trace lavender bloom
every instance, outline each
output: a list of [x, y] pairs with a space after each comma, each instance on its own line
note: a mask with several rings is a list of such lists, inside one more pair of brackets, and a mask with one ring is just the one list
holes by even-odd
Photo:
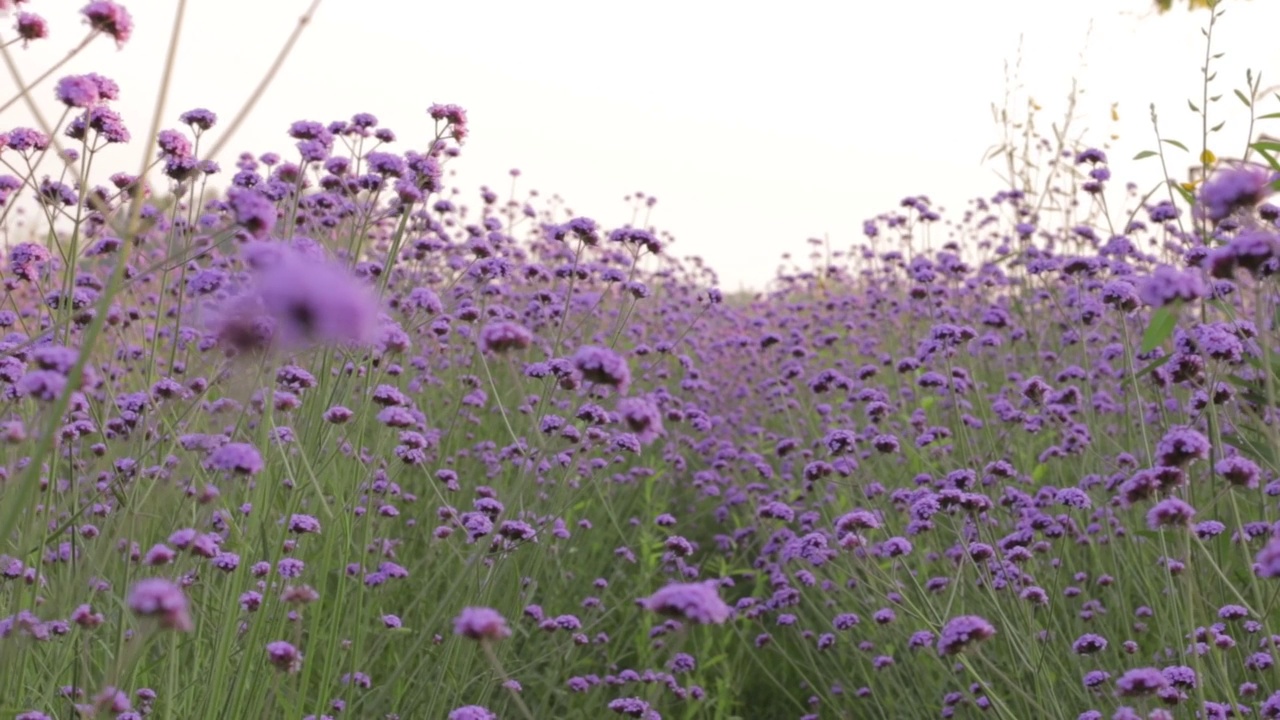
[[659, 590], [649, 597], [636, 600], [637, 604], [644, 609], [663, 615], [681, 617], [694, 622], [706, 624], [721, 624], [727, 621], [732, 613], [729, 606], [720, 598], [714, 580], [700, 583], [673, 583]]
[[942, 629], [937, 645], [938, 654], [945, 656], [958, 653], [970, 644], [980, 642], [990, 638], [996, 634], [996, 629], [986, 620], [978, 616], [969, 615], [952, 618]]

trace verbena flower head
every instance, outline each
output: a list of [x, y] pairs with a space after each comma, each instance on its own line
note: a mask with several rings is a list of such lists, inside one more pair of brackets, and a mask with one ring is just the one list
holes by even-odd
[[217, 116], [213, 111], [202, 108], [196, 108], [191, 110], [184, 112], [178, 117], [180, 121], [190, 126], [198, 132], [211, 129], [217, 123]]
[[639, 606], [649, 611], [704, 624], [722, 624], [730, 618], [731, 611], [728, 605], [720, 598], [715, 581], [707, 581], [699, 583], [673, 583], [659, 590], [649, 597], [636, 600]]
[[498, 716], [483, 706], [473, 705], [467, 705], [455, 709], [449, 713], [448, 720], [498, 720]]
[[1166, 265], [1161, 265], [1140, 285], [1138, 293], [1143, 302], [1153, 307], [1161, 307], [1177, 301], [1190, 301], [1203, 297], [1207, 290], [1201, 271], [1197, 268], [1189, 268], [1182, 270]]
[[13, 246], [9, 253], [8, 260], [10, 273], [19, 278], [29, 281], [37, 280], [38, 273], [52, 258], [50, 251], [42, 245], [28, 242], [22, 242]]
[[253, 445], [245, 443], [229, 443], [219, 447], [211, 453], [205, 461], [205, 467], [210, 469], [246, 475], [255, 475], [263, 469], [264, 465], [261, 455]]
[[48, 25], [43, 17], [34, 13], [22, 12], [17, 15], [15, 27], [18, 34], [23, 40], [23, 47], [27, 46], [31, 40], [43, 39], [48, 36]]
[[1176, 498], [1165, 498], [1152, 507], [1147, 516], [1148, 526], [1153, 530], [1157, 530], [1163, 527], [1184, 527], [1190, 524], [1196, 513], [1194, 508], [1183, 500]]
[[616, 387], [621, 393], [625, 393], [631, 381], [631, 374], [626, 361], [622, 356], [610, 349], [594, 346], [582, 346], [573, 357], [573, 364], [582, 377], [589, 382]]
[[188, 611], [188, 603], [182, 588], [170, 581], [162, 578], [149, 578], [137, 582], [131, 589], [127, 601], [131, 610], [138, 615], [157, 619], [161, 627], [186, 632], [194, 627]]
[[1179, 467], [1196, 460], [1202, 460], [1208, 457], [1210, 449], [1210, 443], [1205, 436], [1192, 428], [1184, 427], [1175, 427], [1165, 434], [1157, 444], [1156, 450], [1158, 457], [1159, 465], [1167, 467]]
[[1121, 696], [1136, 696], [1153, 694], [1163, 689], [1169, 685], [1169, 681], [1161, 671], [1156, 668], [1149, 667], [1132, 669], [1124, 673], [1116, 682], [1116, 693]]
[[481, 349], [487, 352], [499, 354], [512, 350], [521, 350], [527, 348], [533, 340], [533, 334], [524, 326], [514, 322], [506, 321], [495, 321], [484, 326], [481, 330], [479, 336], [479, 342]]
[[428, 110], [428, 115], [438, 122], [443, 121], [448, 123], [451, 135], [458, 142], [462, 142], [469, 133], [469, 127], [467, 123], [467, 115], [465, 109], [457, 105], [451, 104], [433, 104]]
[[988, 639], [996, 634], [994, 626], [982, 617], [970, 615], [956, 617], [947, 622], [940, 634], [937, 645], [937, 650], [940, 655], [946, 656], [958, 653], [970, 645]]
[[1280, 578], [1280, 535], [1271, 538], [1265, 546], [1255, 555], [1255, 568], [1259, 577], [1268, 578]]
[[71, 108], [88, 108], [98, 103], [101, 97], [97, 83], [91, 77], [79, 75], [73, 75], [61, 78], [55, 88], [55, 93], [59, 101]]
[[1244, 165], [1237, 167], [1223, 169], [1214, 174], [1200, 189], [1198, 209], [1209, 221], [1219, 222], [1239, 210], [1250, 208], [1260, 203], [1273, 192], [1271, 185], [1276, 179], [1277, 175], [1267, 168], [1254, 165]]
[[344, 268], [324, 259], [317, 259], [294, 250], [286, 248], [277, 262], [270, 263], [255, 273], [255, 290], [265, 313], [273, 320], [274, 341], [287, 350], [298, 350], [315, 344], [368, 345], [374, 341], [378, 327], [378, 302], [372, 290]]
[[477, 640], [496, 640], [510, 636], [511, 632], [503, 616], [494, 609], [482, 607], [468, 607], [463, 609], [454, 621], [455, 634]]
[[291, 643], [284, 641], [274, 641], [265, 645], [269, 663], [281, 671], [292, 674], [300, 671], [303, 658], [302, 653]]
[[110, 35], [116, 42], [118, 47], [122, 47], [130, 39], [133, 28], [133, 19], [125, 8], [112, 0], [95, 0], [84, 7], [80, 11], [92, 28]]

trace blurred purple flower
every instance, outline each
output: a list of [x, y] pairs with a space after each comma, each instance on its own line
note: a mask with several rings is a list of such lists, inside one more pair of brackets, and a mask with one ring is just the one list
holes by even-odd
[[128, 598], [128, 604], [131, 610], [138, 615], [157, 618], [161, 627], [172, 629], [184, 632], [192, 629], [193, 625], [188, 609], [187, 599], [182, 589], [171, 581], [161, 578], [150, 578], [138, 581], [131, 589]]
[[636, 600], [639, 606], [657, 614], [684, 618], [691, 621], [706, 624], [722, 624], [730, 618], [731, 609], [719, 596], [715, 581], [706, 581], [699, 583], [673, 583], [659, 590], [649, 597]]

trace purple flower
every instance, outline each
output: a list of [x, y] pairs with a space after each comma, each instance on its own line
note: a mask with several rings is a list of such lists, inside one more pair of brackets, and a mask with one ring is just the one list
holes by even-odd
[[1261, 470], [1256, 464], [1246, 458], [1239, 456], [1232, 456], [1219, 461], [1214, 466], [1215, 471], [1232, 485], [1253, 489], [1258, 487]]
[[453, 139], [460, 143], [464, 140], [469, 131], [465, 109], [455, 104], [433, 104], [428, 110], [428, 115], [435, 120], [447, 122]]
[[1153, 506], [1147, 515], [1147, 524], [1153, 531], [1168, 526], [1189, 526], [1196, 512], [1192, 506], [1178, 498], [1166, 498]]
[[180, 121], [190, 126], [198, 133], [212, 128], [217, 123], [217, 115], [213, 112], [209, 110], [201, 108], [197, 108], [184, 112], [179, 117]]
[[1268, 543], [1255, 557], [1255, 569], [1258, 576], [1265, 578], [1275, 578], [1280, 577], [1280, 536], [1274, 536]]
[[269, 263], [255, 273], [256, 293], [266, 314], [274, 323], [274, 338], [287, 349], [296, 349], [314, 344], [337, 344], [368, 345], [374, 341], [377, 328], [378, 303], [370, 288], [361, 283], [344, 268], [327, 261], [315, 259], [297, 251], [285, 249], [277, 262]]
[[[1273, 720], [1280, 719], [1280, 691], [1276, 691], [1263, 703], [1260, 709], [1260, 716], [1269, 720]], [[1224, 713], [1223, 717], [1227, 717]]]
[[98, 85], [92, 77], [81, 75], [74, 75], [61, 78], [57, 84], [55, 91], [58, 100], [69, 107], [74, 108], [88, 108], [98, 103], [101, 98]]
[[978, 616], [969, 615], [952, 618], [942, 629], [937, 645], [937, 650], [939, 654], [944, 656], [958, 653], [970, 644], [980, 642], [990, 638], [996, 634], [996, 629], [986, 620]]
[[651, 709], [649, 703], [637, 697], [615, 699], [609, 702], [608, 706], [610, 710], [621, 715], [648, 720], [660, 720], [660, 715]]
[[1245, 165], [1239, 167], [1224, 169], [1214, 174], [1200, 189], [1198, 210], [1209, 220], [1215, 222], [1221, 221], [1238, 210], [1251, 207], [1263, 201], [1272, 191], [1271, 184], [1275, 179], [1275, 174], [1263, 167], [1252, 165]]
[[295, 646], [285, 641], [276, 641], [266, 644], [266, 650], [269, 662], [279, 670], [289, 673], [295, 673], [300, 670], [303, 656]]
[[10, 270], [16, 277], [30, 281], [36, 280], [38, 276], [37, 271], [45, 265], [52, 257], [48, 249], [35, 243], [23, 242], [13, 246], [9, 253], [8, 260]]
[[527, 348], [532, 341], [533, 335], [528, 329], [517, 323], [506, 321], [497, 321], [484, 325], [479, 334], [479, 343], [482, 350], [486, 352], [501, 354], [511, 350], [521, 350]]
[[206, 459], [204, 463], [205, 467], [212, 470], [237, 473], [245, 475], [255, 475], [263, 469], [264, 465], [261, 455], [252, 445], [245, 443], [229, 443], [214, 450]]
[[1091, 164], [1103, 163], [1107, 162], [1105, 152], [1099, 149], [1093, 148], [1089, 148], [1077, 154], [1075, 160], [1075, 164], [1081, 164], [1087, 162]]
[[113, 37], [119, 48], [130, 38], [133, 27], [132, 18], [125, 8], [110, 0], [95, 0], [84, 7], [80, 11], [93, 29], [107, 34]]
[[131, 588], [128, 598], [128, 604], [131, 610], [138, 615], [157, 618], [161, 627], [185, 632], [194, 628], [189, 614], [187, 600], [182, 589], [171, 581], [161, 578], [150, 578], [139, 581]]
[[1204, 296], [1207, 289], [1200, 270], [1196, 268], [1180, 270], [1168, 265], [1160, 265], [1140, 286], [1138, 292], [1141, 301], [1153, 307], [1161, 307], [1177, 301], [1191, 301]]
[[610, 349], [593, 346], [584, 346], [577, 351], [572, 359], [573, 365], [586, 381], [616, 387], [620, 393], [625, 393], [630, 383], [631, 377], [629, 368], [625, 359]]
[[511, 632], [502, 615], [493, 609], [481, 607], [468, 607], [463, 609], [454, 621], [455, 634], [477, 640], [495, 640], [510, 636]]
[[448, 720], [497, 720], [498, 716], [484, 707], [476, 705], [469, 705], [459, 707], [450, 712], [448, 716]]
[[43, 17], [33, 13], [22, 12], [17, 14], [16, 29], [18, 35], [24, 40], [23, 47], [27, 46], [31, 40], [42, 39], [48, 37], [48, 26]]
[[623, 421], [642, 443], [647, 444], [665, 434], [661, 411], [648, 398], [634, 397], [625, 397], [618, 402], [618, 412]]
[[1124, 673], [1116, 682], [1117, 694], [1121, 696], [1132, 696], [1152, 694], [1168, 686], [1170, 682], [1159, 669], [1149, 667], [1132, 669]]
[[684, 618], [691, 621], [706, 624], [721, 624], [728, 620], [731, 614], [730, 608], [719, 596], [715, 581], [707, 581], [700, 583], [672, 583], [646, 598], [638, 599], [636, 604], [645, 609], [663, 615]]
[[319, 521], [313, 516], [302, 514], [293, 514], [289, 520], [288, 527], [291, 532], [300, 534], [313, 533], [317, 534], [321, 532], [321, 527]]
[[1180, 467], [1190, 462], [1207, 458], [1210, 450], [1210, 443], [1202, 434], [1195, 430], [1185, 427], [1176, 427], [1169, 430], [1157, 444], [1156, 450], [1159, 465], [1166, 467]]
[[183, 158], [191, 156], [193, 152], [193, 147], [190, 140], [179, 131], [166, 129], [159, 132], [157, 136], [157, 144], [160, 150], [161, 156]]
[[1073, 643], [1072, 649], [1074, 653], [1083, 655], [1099, 652], [1106, 649], [1108, 643], [1106, 639], [1098, 635], [1090, 633], [1083, 634]]
[[275, 205], [264, 195], [256, 190], [233, 188], [227, 192], [227, 198], [237, 224], [259, 239], [266, 238], [274, 228], [277, 220], [277, 211]]

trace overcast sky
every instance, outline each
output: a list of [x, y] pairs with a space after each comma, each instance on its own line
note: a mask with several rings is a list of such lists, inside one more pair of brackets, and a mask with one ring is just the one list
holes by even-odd
[[[675, 0], [621, 3], [606, 0], [424, 3], [395, 0], [325, 0], [270, 92], [231, 144], [232, 153], [293, 150], [284, 130], [295, 119], [330, 121], [369, 111], [400, 136], [400, 150], [423, 146], [433, 127], [424, 110], [433, 102], [458, 103], [469, 112], [472, 133], [453, 168], [469, 199], [481, 183], [506, 189], [509, 168], [522, 169], [521, 186], [563, 196], [571, 208], [612, 228], [632, 217], [623, 196], [638, 190], [658, 198], [651, 223], [674, 234], [673, 254], [702, 256], [719, 272], [726, 290], [767, 283], [782, 252], [807, 253], [806, 238], [826, 235], [837, 248], [857, 242], [863, 220], [896, 207], [902, 196], [924, 194], [958, 214], [966, 199], [998, 190], [997, 165], [981, 163], [984, 152], [1001, 137], [990, 108], [1006, 96], [1005, 64], [1016, 62], [1021, 38], [1020, 98], [1032, 97], [1043, 106], [1042, 127], [1060, 118], [1073, 78], [1083, 90], [1078, 128], [1100, 145], [1116, 132], [1111, 164], [1117, 180], [1156, 181], [1154, 162], [1128, 163], [1128, 158], [1154, 144], [1148, 104], [1157, 103], [1163, 135], [1198, 144], [1200, 120], [1187, 108], [1188, 97], [1199, 98], [1207, 12], [1155, 14], [1150, 0], [901, 0], [877, 2], [795, 1], [786, 4]], [[229, 121], [273, 58], [309, 0], [192, 0], [166, 114], [172, 127], [182, 110], [205, 106]], [[137, 137], [146, 130], [176, 5], [172, 0], [126, 0], [137, 26], [122, 51], [103, 38], [39, 90], [53, 114], [52, 82], [63, 73], [95, 71], [116, 79], [124, 89], [118, 108]], [[1230, 90], [1244, 87], [1245, 68], [1277, 68], [1280, 50], [1267, 31], [1280, 26], [1280, 2], [1230, 0], [1215, 32], [1215, 47], [1224, 52], [1214, 92], [1224, 94], [1214, 111], [1229, 122], [1210, 145], [1222, 156], [1239, 156], [1247, 139], [1247, 114]], [[17, 53], [25, 76], [34, 77], [84, 36], [76, 1], [34, 0], [25, 7], [49, 18], [53, 36]], [[0, 123], [5, 128], [28, 122], [25, 112], [10, 109]], [[1118, 101], [1119, 123], [1110, 122], [1110, 107]], [[1173, 157], [1181, 175], [1191, 158]], [[1259, 112], [1280, 111], [1273, 97]], [[7, 100], [12, 86], [6, 75], [0, 85]], [[135, 170], [136, 153], [119, 169]], [[1280, 132], [1264, 123], [1255, 132]]]

